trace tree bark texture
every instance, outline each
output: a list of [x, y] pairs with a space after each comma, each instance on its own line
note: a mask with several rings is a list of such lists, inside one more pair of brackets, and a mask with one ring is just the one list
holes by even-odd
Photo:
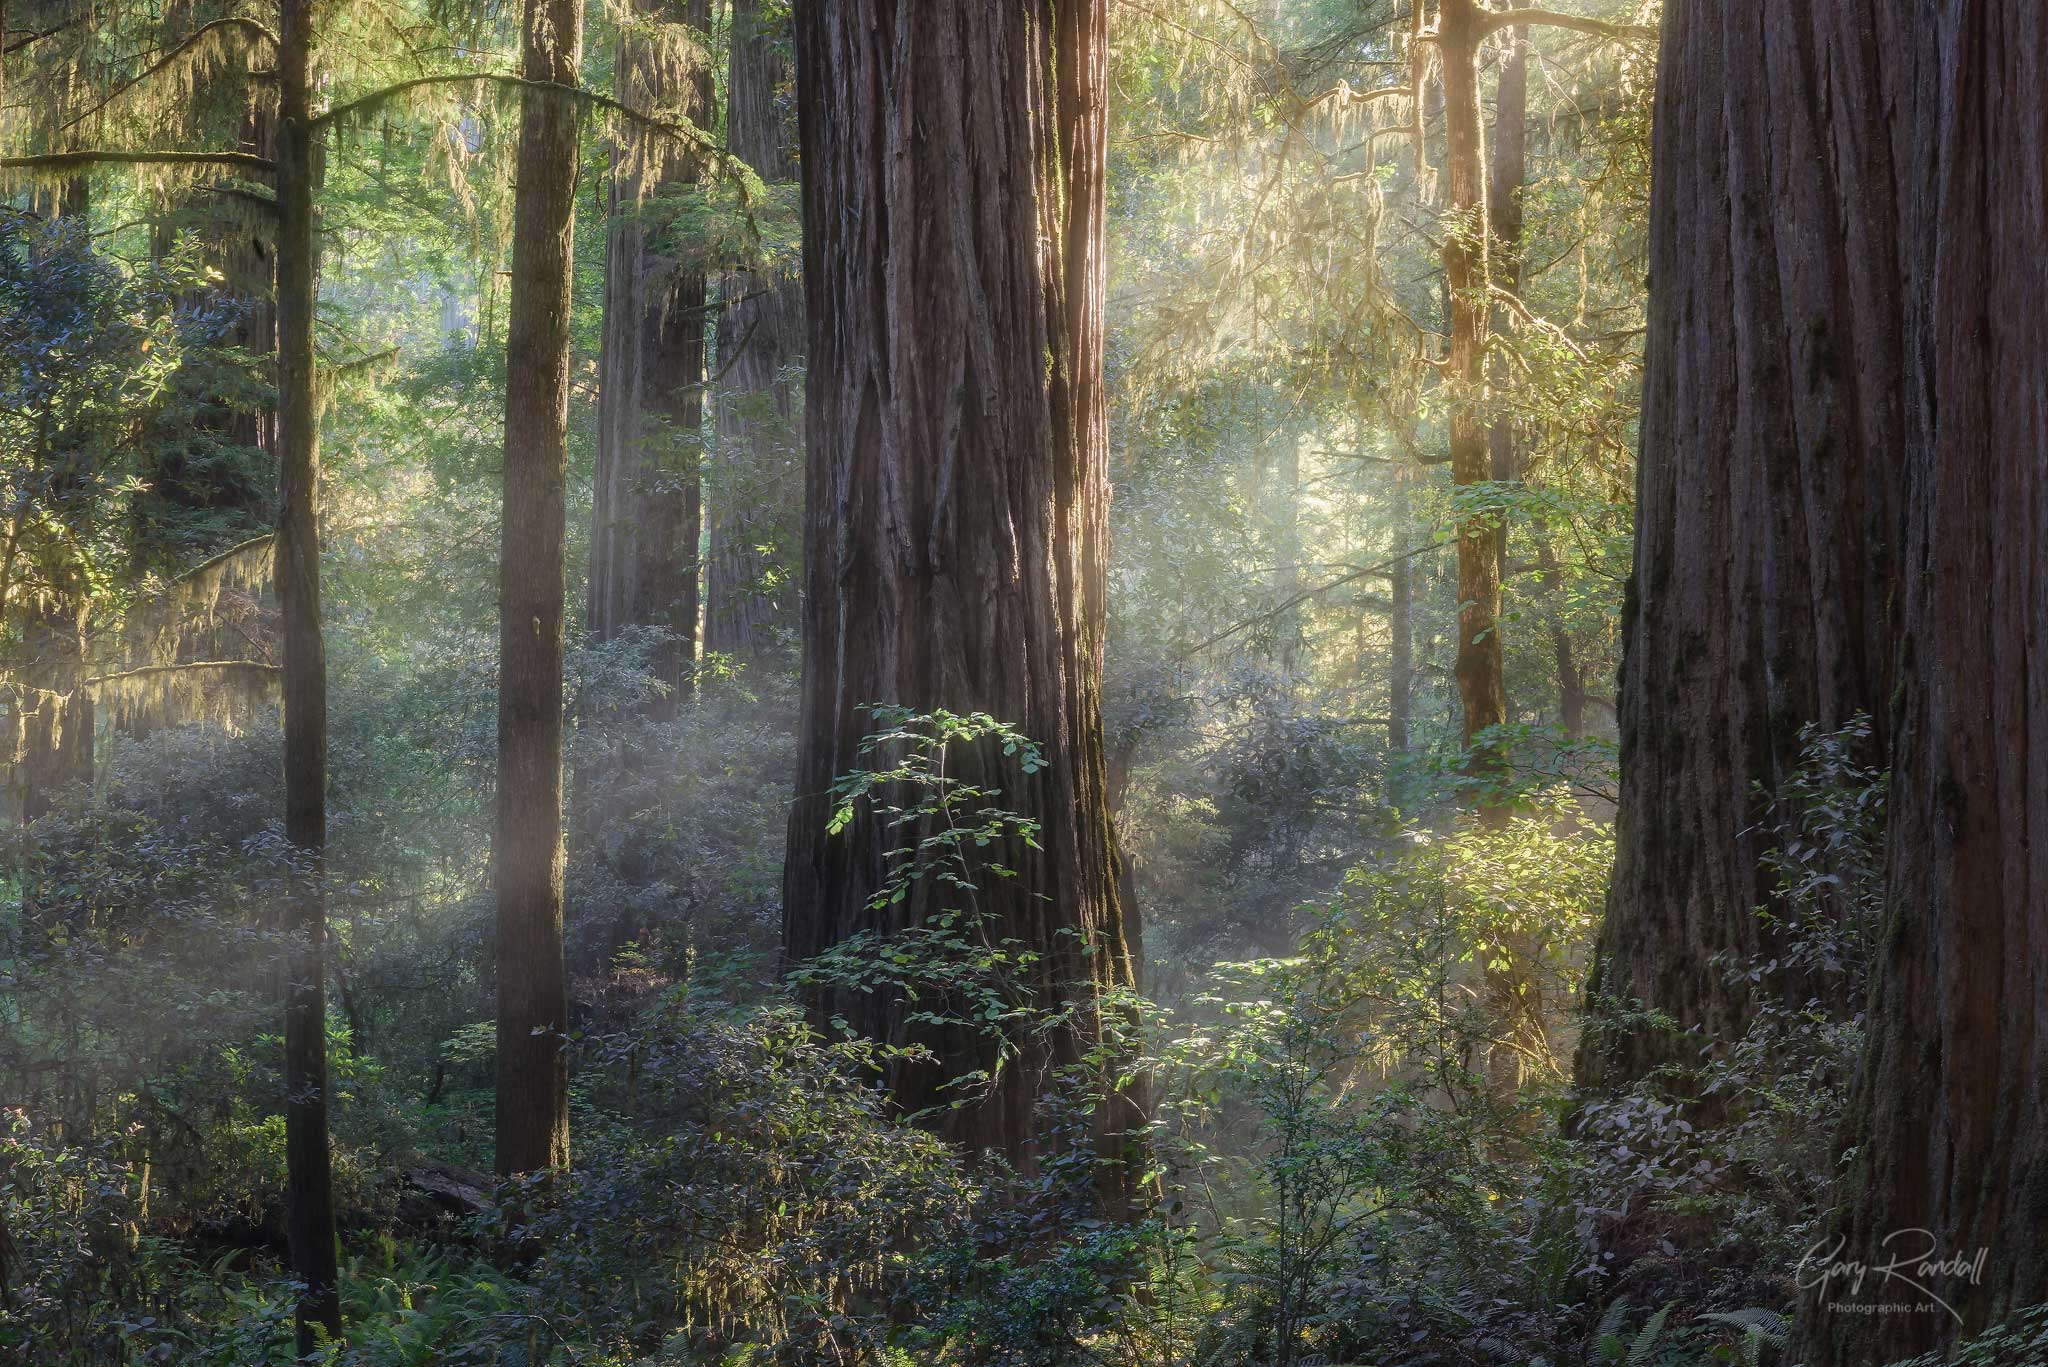
[[[1488, 199], [1478, 59], [1484, 35], [1485, 11], [1476, 0], [1443, 0], [1437, 15], [1436, 40], [1441, 59], [1448, 215], [1442, 254], [1452, 333], [1443, 378], [1449, 393], [1449, 440], [1453, 481], [1468, 500], [1473, 487], [1493, 479], [1484, 401], [1489, 299]], [[1478, 738], [1507, 719], [1503, 656], [1499, 630], [1500, 596], [1499, 551], [1491, 517], [1468, 504], [1458, 526], [1459, 637], [1455, 668], [1460, 694], [1468, 774], [1484, 786], [1475, 805], [1484, 823], [1504, 822], [1507, 810], [1486, 790], [1503, 779], [1501, 755]]]
[[1771, 893], [1759, 863], [1769, 837], [1764, 800], [1796, 762], [1802, 724], [1834, 728], [1865, 711], [1884, 732], [1891, 681], [1903, 415], [1901, 254], [1886, 103], [1903, 79], [1886, 71], [1869, 24], [1844, 4], [1761, 9], [1709, 0], [1681, 0], [1665, 9], [1653, 144], [1649, 305], [1639, 459], [1635, 564], [1624, 608], [1624, 660], [1619, 702], [1622, 777], [1615, 870], [1587, 993], [1593, 1017], [1578, 1049], [1578, 1082], [1590, 1090], [1631, 1083], [1662, 1062], [1695, 1060], [1701, 1040], [1651, 1030], [1597, 1028], [1609, 1001], [1634, 999], [1718, 1040], [1740, 1035], [1749, 1014], [1748, 992], [1714, 961], [1765, 949], [1757, 908]]
[[[661, 628], [665, 636], [653, 653], [653, 672], [669, 689], [658, 711], [672, 709], [692, 680], [700, 605], [698, 553], [701, 530], [700, 436], [704, 388], [706, 293], [703, 269], [683, 258], [687, 244], [675, 240], [676, 197], [701, 174], [697, 154], [628, 125], [614, 148], [600, 361], [599, 426], [588, 608], [588, 629], [597, 640], [610, 640], [629, 626]], [[678, 111], [701, 127], [711, 122], [712, 72], [700, 42], [710, 23], [708, 0], [689, 0], [650, 11], [661, 27], [622, 35], [616, 67], [621, 98], [637, 108]]]
[[[704, 649], [746, 661], [757, 659], [778, 641], [794, 639], [797, 624], [795, 570], [802, 442], [798, 395], [788, 373], [805, 346], [802, 282], [771, 269], [732, 271], [723, 280], [717, 347], [721, 377], [717, 403], [719, 479], [709, 509]], [[734, 0], [728, 95], [729, 148], [769, 185], [794, 181], [793, 123], [785, 114], [783, 90], [788, 74], [776, 33], [767, 28], [760, 0]]]
[[[556, 92], [527, 90], [521, 112], [507, 343], [507, 394], [500, 583], [498, 768], [494, 850], [497, 932], [496, 1168], [503, 1175], [566, 1165], [568, 1159], [567, 1062], [564, 1050], [567, 1009], [563, 944], [564, 844], [562, 826], [564, 535], [573, 221], [580, 118], [576, 102]], [[572, 85], [578, 82], [582, 37], [581, 0], [528, 0], [524, 18], [523, 75], [531, 81]]]
[[[1017, 876], [988, 880], [980, 895], [994, 930], [1045, 955], [1029, 973], [1036, 1004], [1079, 1006], [1072, 1023], [1031, 1041], [988, 1099], [939, 1122], [951, 1138], [1034, 1161], [1034, 1107], [1056, 1067], [1073, 1062], [1092, 1041], [1097, 994], [1134, 978], [1121, 908], [1099, 712], [1107, 531], [1107, 432], [1102, 381], [1106, 14], [1101, 0], [986, 5], [969, 0], [909, 6], [878, 0], [801, 4], [797, 21], [808, 319], [805, 647], [798, 777], [784, 878], [786, 953], [799, 962], [858, 932], [916, 925], [936, 907], [936, 887], [879, 910], [869, 907], [890, 849], [917, 836], [867, 820], [828, 836], [833, 779], [857, 768], [868, 703], [993, 714], [1040, 742], [1049, 766], [1028, 776], [990, 749], [959, 757], [956, 775], [1002, 787], [1004, 804], [1041, 822], [1040, 850], [1011, 841], [1001, 857]], [[876, 1038], [905, 1040], [907, 1004], [884, 994], [825, 991], [813, 1005]], [[934, 1100], [941, 1070], [900, 1068], [891, 1083], [907, 1108]], [[984, 1065], [973, 1042], [936, 1038], [947, 1073]], [[1110, 1106], [1098, 1123], [1121, 1130], [1129, 1113]]]
[[327, 718], [319, 549], [319, 423], [314, 335], [319, 243], [314, 207], [316, 137], [311, 127], [313, 12], [308, 0], [283, 0], [280, 10], [277, 206], [277, 337], [279, 498], [274, 573], [281, 615], [285, 830], [295, 863], [286, 929], [288, 937], [285, 1014], [287, 1229], [293, 1273], [305, 1286], [296, 1310], [299, 1355], [313, 1352], [318, 1332], [339, 1339], [338, 1251], [329, 1142], [325, 1037], [324, 952], [327, 933], [322, 878], [326, 829]]
[[[2048, 217], [2048, 10], [2030, 0], [1950, 0], [1866, 19], [1850, 6], [1810, 40], [1833, 69], [1837, 99], [1887, 101], [1843, 124], [1894, 177], [1864, 185], [1857, 219], [1880, 218], [1896, 186], [1899, 257], [1857, 249], [1864, 230], [1849, 218], [1845, 271], [1881, 272], [1904, 304], [1903, 357], [1904, 440], [1885, 452], [1904, 465], [1903, 630], [1893, 744], [1886, 910], [1874, 967], [1868, 1048], [1843, 1140], [1853, 1152], [1838, 1225], [1844, 1258], [1884, 1262], [1894, 1230], [1929, 1230], [1942, 1256], [1984, 1257], [1981, 1285], [1959, 1276], [1919, 1278], [1958, 1313], [1831, 1314], [1832, 1301], [1925, 1301], [1899, 1282], [1872, 1277], [1859, 1298], [1837, 1286], [1808, 1306], [1806, 1360], [1818, 1367], [1844, 1367], [1941, 1349], [2018, 1308], [2048, 1299], [2048, 857], [2048, 681], [2037, 661], [2048, 609], [2048, 283], [2038, 261]], [[1791, 73], [1781, 58], [1772, 65], [1774, 91]]]

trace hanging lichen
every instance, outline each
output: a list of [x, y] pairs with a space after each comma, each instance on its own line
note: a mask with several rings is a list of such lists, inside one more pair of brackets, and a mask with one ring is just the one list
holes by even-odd
[[181, 724], [212, 725], [234, 736], [273, 712], [280, 700], [280, 668], [243, 659], [149, 666], [87, 680], [85, 686], [115, 728], [144, 733]]
[[152, 666], [175, 665], [201, 643], [223, 650], [227, 644], [218, 639], [217, 630], [225, 625], [239, 625], [250, 620], [248, 595], [267, 589], [273, 572], [273, 538], [266, 534], [238, 544], [204, 562], [142, 597], [128, 614], [128, 658]]

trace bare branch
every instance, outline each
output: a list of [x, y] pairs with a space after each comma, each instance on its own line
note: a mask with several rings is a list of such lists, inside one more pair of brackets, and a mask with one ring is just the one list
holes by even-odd
[[1316, 598], [1336, 588], [1367, 578], [1382, 577], [1392, 566], [1443, 547], [1446, 543], [1431, 539], [1413, 549], [1361, 568], [1318, 586], [1298, 592], [1271, 608], [1242, 620], [1179, 654], [1175, 660], [1183, 661], [1262, 622], [1270, 620], [1289, 609]]

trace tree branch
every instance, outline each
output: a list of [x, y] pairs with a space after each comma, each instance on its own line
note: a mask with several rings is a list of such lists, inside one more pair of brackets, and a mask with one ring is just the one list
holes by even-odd
[[731, 154], [707, 134], [690, 124], [665, 121], [617, 100], [582, 87], [553, 82], [531, 80], [508, 73], [482, 72], [478, 73], [452, 73], [408, 79], [340, 105], [313, 119], [309, 127], [316, 131], [415, 90], [438, 85], [487, 83], [523, 90], [534, 89], [565, 94], [585, 104], [616, 113], [645, 128], [665, 134], [725, 161]]
[[264, 174], [274, 173], [277, 165], [272, 160], [252, 154], [237, 152], [131, 151], [133, 150], [79, 150], [26, 156], [0, 157], [0, 169], [66, 170], [101, 164], [163, 165], [170, 166], [223, 165]]
[[1655, 26], [1612, 24], [1593, 19], [1559, 13], [1536, 7], [1521, 7], [1492, 12], [1484, 16], [1480, 26], [1480, 37], [1485, 37], [1509, 27], [1539, 25], [1564, 29], [1617, 42], [1654, 40], [1659, 32]]
[[1430, 540], [1412, 549], [1367, 566], [1318, 586], [1295, 593], [1275, 606], [1238, 622], [1177, 655], [1176, 662], [1187, 660], [1216, 644], [1240, 633], [1261, 622], [1271, 620], [1287, 610], [1318, 597], [1336, 588], [1364, 579], [1384, 575], [1392, 566], [1443, 547], [1446, 543]]
[[274, 52], [278, 46], [278, 39], [272, 31], [255, 19], [244, 16], [229, 16], [203, 24], [148, 68], [124, 82], [91, 108], [82, 112], [63, 125], [59, 131], [67, 131], [107, 108], [131, 90], [164, 70], [183, 56], [211, 32], [223, 29], [239, 29], [252, 34], [268, 43]]

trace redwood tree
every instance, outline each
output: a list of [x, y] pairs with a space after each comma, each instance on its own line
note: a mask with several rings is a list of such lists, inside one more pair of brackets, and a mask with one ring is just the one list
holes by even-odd
[[[794, 590], [773, 585], [769, 578], [786, 567], [776, 557], [796, 508], [793, 473], [802, 444], [788, 368], [803, 352], [804, 307], [801, 283], [770, 265], [763, 269], [734, 271], [724, 278], [717, 336], [720, 381], [717, 416], [720, 481], [707, 509], [709, 551], [705, 579], [705, 649], [748, 660], [760, 657], [779, 628], [794, 627]], [[760, 0], [734, 0], [727, 116], [729, 150], [771, 185], [796, 179], [792, 131], [779, 97], [788, 72], [780, 44], [784, 35], [770, 28]]]
[[[2048, 9], [2029, 0], [1950, 0], [1901, 15], [1824, 14], [1815, 24], [1814, 53], [1834, 63], [1840, 130], [1859, 135], [1826, 150], [1872, 169], [1841, 206], [1828, 260], [1895, 310], [1873, 314], [1851, 293], [1844, 327], [1903, 327], [1900, 347], [1833, 344], [1885, 379], [1867, 356], [1903, 357], [1896, 390], [1858, 395], [1904, 411], [1898, 443], [1871, 453], [1902, 466], [1905, 513], [1900, 572], [1890, 578], [1903, 605], [1893, 743], [1885, 923], [1877, 939], [1867, 1052], [1843, 1139], [1854, 1160], [1841, 1195], [1840, 1257], [1880, 1264], [1903, 1250], [1883, 1242], [1897, 1230], [1928, 1230], [1941, 1258], [1983, 1259], [1981, 1282], [1938, 1274], [1914, 1278], [1955, 1308], [1953, 1317], [1901, 1282], [1872, 1275], [1859, 1294], [1838, 1282], [1810, 1306], [1805, 1357], [1816, 1367], [1845, 1367], [1939, 1349], [2018, 1308], [2048, 1299], [2048, 1072], [2048, 780], [2048, 682], [2033, 655], [2048, 626], [2048, 513], [2048, 283], [2038, 262], [2048, 224]], [[1921, 1302], [1925, 1313], [1836, 1313], [1843, 1302]], [[1782, 57], [1772, 64], [1774, 94], [1794, 73]]]
[[[1615, 870], [1587, 997], [1596, 1017], [1578, 1052], [1578, 1081], [1590, 1090], [1632, 1082], [1659, 1064], [1696, 1055], [1698, 1038], [1596, 1026], [1613, 1002], [1638, 1001], [1712, 1037], [1739, 1036], [1749, 1009], [1748, 990], [1715, 960], [1763, 949], [1757, 907], [1768, 899], [1766, 801], [1797, 760], [1801, 725], [1837, 728], [1859, 711], [1872, 715], [1882, 744], [1891, 687], [1899, 451], [1904, 441], [1900, 251], [1890, 164], [1881, 140], [1889, 76], [1839, 5], [1763, 11], [1695, 0], [1666, 8], [1656, 100], [1649, 246], [1651, 286], [1641, 412], [1635, 562], [1624, 612], [1624, 658], [1619, 693], [1622, 771]], [[1814, 77], [1824, 59], [1837, 74], [1824, 84]]]
[[[991, 749], [956, 757], [956, 776], [1001, 787], [1005, 806], [1041, 823], [1037, 849], [1012, 842], [1003, 859], [1016, 873], [981, 889], [991, 931], [1044, 955], [1028, 972], [1037, 1005], [1079, 1007], [1060, 1029], [1032, 1039], [981, 1104], [945, 1112], [942, 1131], [969, 1144], [1034, 1157], [1033, 1110], [1053, 1067], [1075, 1061], [1089, 1042], [1097, 993], [1132, 980], [1107, 803], [1099, 699], [1105, 587], [1107, 448], [1102, 369], [1106, 26], [1104, 0], [1045, 0], [1007, 5], [950, 0], [909, 11], [885, 0], [813, 1], [796, 13], [808, 327], [805, 641], [799, 757], [784, 884], [786, 953], [800, 962], [858, 932], [917, 925], [939, 905], [929, 879], [900, 902], [871, 905], [892, 848], [920, 833], [867, 820], [828, 834], [833, 779], [860, 766], [865, 704], [992, 713], [1042, 744], [1047, 767], [1025, 774]], [[875, 1038], [907, 1040], [906, 1003], [885, 993], [822, 991], [814, 1006]], [[895, 1067], [895, 1094], [909, 1108], [940, 1098], [941, 1073], [982, 1066], [969, 1040], [938, 1031], [942, 1069]]]
[[[564, 545], [571, 279], [580, 104], [563, 90], [527, 86], [523, 96], [518, 150], [511, 293], [507, 337], [507, 388], [500, 582], [498, 768], [494, 854], [497, 930], [496, 1166], [501, 1175], [566, 1165], [568, 1158], [567, 1063], [564, 1051], [567, 1009], [563, 945], [564, 846], [562, 824]], [[582, 37], [582, 0], [528, 0], [523, 29], [524, 79], [567, 89], [578, 82]]]
[[[636, 122], [623, 123], [613, 157], [599, 381], [599, 429], [588, 606], [588, 628], [595, 639], [608, 640], [630, 625], [660, 628], [666, 634], [654, 653], [653, 672], [667, 687], [666, 708], [687, 689], [694, 660], [699, 609], [698, 548], [701, 533], [700, 448], [705, 372], [706, 277], [700, 265], [680, 259], [672, 235], [677, 191], [701, 178], [701, 150]], [[620, 40], [617, 76], [621, 97], [636, 108], [679, 111], [696, 125], [711, 122], [712, 72], [701, 42], [710, 23], [709, 0], [654, 6], [639, 19], [661, 21], [655, 32], [629, 31]]]

